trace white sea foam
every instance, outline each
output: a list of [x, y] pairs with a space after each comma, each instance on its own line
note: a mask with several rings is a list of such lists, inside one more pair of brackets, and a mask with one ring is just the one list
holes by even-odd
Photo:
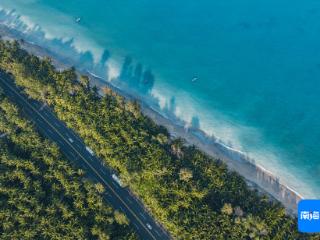
[[121, 68], [119, 63], [115, 60], [114, 59], [110, 59], [107, 63], [108, 75], [107, 73], [108, 79], [106, 80], [111, 81], [114, 79], [118, 78], [120, 74], [120, 68]]

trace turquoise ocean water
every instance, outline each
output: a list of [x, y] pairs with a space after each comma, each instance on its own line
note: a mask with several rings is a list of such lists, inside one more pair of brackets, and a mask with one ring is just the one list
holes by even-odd
[[[227, 144], [249, 155], [258, 164], [280, 177], [280, 181], [285, 183], [304, 196], [309, 198], [320, 197], [320, 82], [320, 3], [316, 0], [299, 1], [295, 0], [202, 0], [198, 1], [184, 0], [169, 1], [151, 0], [68, 0], [64, 1], [48, 0], [0, 0], [0, 21], [27, 34], [31, 40], [73, 57], [79, 52], [78, 63], [110, 80], [120, 74], [140, 76], [141, 71], [148, 70], [147, 87], [141, 87], [143, 80], [138, 84], [134, 79], [113, 82], [154, 100], [162, 111], [170, 111], [189, 125], [201, 128], [210, 135], [214, 135]], [[123, 65], [125, 56], [129, 56], [134, 60]]]

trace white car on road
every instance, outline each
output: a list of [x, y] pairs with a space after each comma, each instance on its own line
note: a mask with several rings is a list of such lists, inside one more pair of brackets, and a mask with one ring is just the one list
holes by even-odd
[[146, 223], [147, 228], [150, 230], [152, 230], [152, 226], [148, 223]]
[[94, 153], [92, 149], [87, 146], [86, 145], [86, 149], [93, 157], [94, 155]]
[[120, 186], [123, 187], [123, 184], [119, 177], [115, 174], [112, 174], [112, 177], [115, 182]]

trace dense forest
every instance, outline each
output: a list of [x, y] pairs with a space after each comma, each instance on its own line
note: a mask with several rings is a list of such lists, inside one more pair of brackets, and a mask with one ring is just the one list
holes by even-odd
[[90, 182], [84, 178], [84, 172], [68, 163], [60, 153], [56, 145], [41, 137], [36, 131], [30, 122], [22, 117], [18, 108], [14, 105], [2, 94], [0, 88], [0, 239], [6, 239], [10, 240], [17, 239], [97, 239], [138, 239], [133, 231], [120, 213], [111, 209], [104, 201], [99, 190], [99, 185]]
[[104, 95], [100, 96], [96, 87], [90, 87], [89, 80], [86, 76], [78, 77], [74, 67], [60, 72], [55, 70], [49, 58], [41, 59], [22, 50], [17, 42], [8, 42], [0, 41], [0, 67], [13, 75], [16, 82], [30, 97], [47, 103], [54, 111], [61, 120], [65, 121], [68, 126], [76, 131], [85, 141], [107, 164], [118, 172], [122, 180], [143, 202], [153, 216], [167, 228], [174, 238], [181, 239], [304, 239], [318, 238], [301, 234], [297, 232], [296, 220], [287, 216], [284, 209], [279, 203], [271, 202], [268, 197], [259, 195], [256, 191], [250, 190], [241, 176], [234, 172], [230, 172], [224, 163], [208, 156], [193, 146], [185, 146], [183, 139], [171, 139], [166, 129], [155, 124], [152, 120], [141, 113], [138, 103], [125, 100], [107, 87], [103, 89]]

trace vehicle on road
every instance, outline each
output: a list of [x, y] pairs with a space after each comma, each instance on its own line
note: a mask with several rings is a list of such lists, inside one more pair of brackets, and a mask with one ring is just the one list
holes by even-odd
[[93, 156], [94, 156], [94, 153], [92, 149], [87, 146], [85, 147], [88, 152]]
[[69, 137], [69, 139], [68, 137], [69, 142], [73, 143], [75, 141], [73, 139]]
[[115, 174], [112, 174], [112, 177], [115, 182], [120, 186], [123, 187], [123, 184], [119, 177]]
[[150, 230], [152, 230], [152, 226], [148, 223], [146, 223], [147, 228]]

